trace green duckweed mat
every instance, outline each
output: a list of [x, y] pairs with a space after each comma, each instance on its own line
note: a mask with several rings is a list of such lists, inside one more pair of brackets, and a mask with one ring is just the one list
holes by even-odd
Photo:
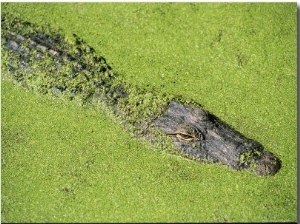
[[70, 36], [74, 33], [95, 48], [96, 52], [105, 57], [108, 63], [130, 83], [149, 89], [153, 87], [168, 94], [179, 94], [186, 98], [194, 100], [246, 135], [261, 142], [265, 148], [279, 155], [283, 163], [280, 172], [273, 177], [260, 177], [248, 172], [231, 171], [227, 166], [202, 164], [165, 153], [144, 142], [137, 141], [111, 116], [94, 108], [84, 107], [62, 100], [53, 100], [47, 96], [37, 95], [2, 79], [1, 92], [1, 222], [8, 222], [226, 222], [297, 221], [297, 96], [297, 3], [291, 3], [130, 3], [1, 3], [1, 12], [14, 12], [24, 20], [41, 25], [49, 24], [61, 28], [63, 33]]

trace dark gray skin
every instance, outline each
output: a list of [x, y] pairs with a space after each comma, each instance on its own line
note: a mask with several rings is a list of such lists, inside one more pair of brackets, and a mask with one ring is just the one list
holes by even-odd
[[[193, 157], [214, 162], [220, 162], [235, 170], [250, 169], [258, 175], [273, 175], [277, 173], [281, 166], [281, 161], [270, 152], [265, 152], [263, 147], [259, 142], [249, 139], [212, 114], [200, 107], [186, 106], [178, 102], [172, 101], [167, 110], [163, 115], [155, 120], [153, 124], [172, 138], [174, 145]], [[243, 154], [249, 155], [246, 162], [243, 159]]]
[[[263, 145], [256, 141], [248, 138], [234, 129], [211, 113], [198, 106], [185, 105], [175, 101], [171, 101], [168, 106], [165, 112], [146, 125], [148, 127], [153, 125], [159, 129], [172, 139], [174, 145], [185, 153], [193, 157], [204, 161], [219, 162], [228, 166], [233, 169], [238, 170], [246, 169], [251, 171], [260, 176], [275, 175], [281, 167], [281, 163], [280, 159], [270, 152], [264, 151]], [[20, 56], [18, 59], [20, 63], [17, 68], [12, 66], [8, 63], [9, 71], [21, 74], [16, 77], [17, 81], [22, 82], [23, 77], [28, 73], [33, 72], [28, 62], [32, 52], [36, 49], [33, 55], [37, 65], [42, 58], [43, 54], [47, 53], [57, 60], [57, 69], [72, 61], [78, 61], [78, 65], [71, 72], [66, 79], [72, 79], [76, 78], [78, 73], [83, 70], [92, 70], [96, 65], [83, 64], [80, 60], [81, 55], [72, 55], [68, 53], [68, 49], [60, 47], [65, 46], [60, 43], [60, 36], [54, 37], [50, 37], [41, 33], [37, 33], [27, 38], [17, 33], [7, 32], [7, 35], [1, 36], [6, 43], [3, 47], [12, 52]], [[119, 99], [127, 97], [126, 89], [121, 86], [113, 88], [110, 82], [111, 74], [111, 69], [103, 57], [99, 57], [97, 63], [98, 71], [107, 74], [108, 78], [94, 83], [101, 89], [104, 85], [107, 90], [107, 94], [102, 98], [112, 104], [115, 113], [122, 114], [122, 111], [118, 111], [118, 103]], [[61, 92], [65, 91], [65, 87], [54, 84], [53, 89]], [[21, 45], [27, 40], [28, 44], [26, 48]]]

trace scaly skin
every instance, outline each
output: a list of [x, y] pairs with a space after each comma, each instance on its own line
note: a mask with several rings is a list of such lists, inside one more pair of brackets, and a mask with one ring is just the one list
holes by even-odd
[[[246, 137], [212, 114], [196, 104], [187, 105], [177, 100], [173, 97], [166, 97], [162, 99], [153, 93], [149, 95], [149, 104], [144, 100], [145, 90], [139, 88], [120, 81], [115, 80], [116, 76], [104, 58], [96, 55], [95, 51], [74, 34], [75, 41], [71, 43], [67, 42], [62, 35], [55, 33], [50, 30], [40, 28], [29, 23], [13, 18], [9, 15], [2, 15], [2, 45], [4, 66], [9, 77], [21, 83], [26, 87], [47, 94], [52, 93], [67, 94], [72, 97], [80, 96], [84, 102], [88, 102], [90, 98], [101, 100], [112, 109], [115, 114], [123, 119], [124, 123], [132, 125], [135, 132], [150, 139], [154, 138], [152, 132], [157, 129], [172, 139], [174, 145], [186, 154], [203, 161], [220, 162], [236, 170], [246, 169], [263, 176], [276, 174], [281, 167], [281, 160], [270, 152], [264, 151], [262, 144]], [[154, 104], [158, 104], [156, 109], [148, 108]]]

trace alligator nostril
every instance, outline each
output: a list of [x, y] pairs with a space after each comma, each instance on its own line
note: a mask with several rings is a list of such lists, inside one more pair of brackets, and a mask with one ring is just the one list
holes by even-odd
[[266, 151], [259, 159], [255, 161], [254, 167], [253, 171], [258, 175], [263, 176], [274, 175], [278, 172], [281, 167], [281, 162], [279, 158], [275, 157], [273, 153]]

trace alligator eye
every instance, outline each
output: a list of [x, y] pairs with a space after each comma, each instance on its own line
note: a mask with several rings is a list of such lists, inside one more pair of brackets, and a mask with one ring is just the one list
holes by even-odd
[[188, 134], [182, 133], [177, 133], [176, 136], [179, 140], [183, 140], [190, 141], [194, 140], [196, 137], [193, 136]]
[[180, 141], [193, 141], [198, 139], [195, 135], [190, 133], [187, 131], [183, 129], [179, 129], [179, 130], [175, 132], [175, 134], [176, 138]]

